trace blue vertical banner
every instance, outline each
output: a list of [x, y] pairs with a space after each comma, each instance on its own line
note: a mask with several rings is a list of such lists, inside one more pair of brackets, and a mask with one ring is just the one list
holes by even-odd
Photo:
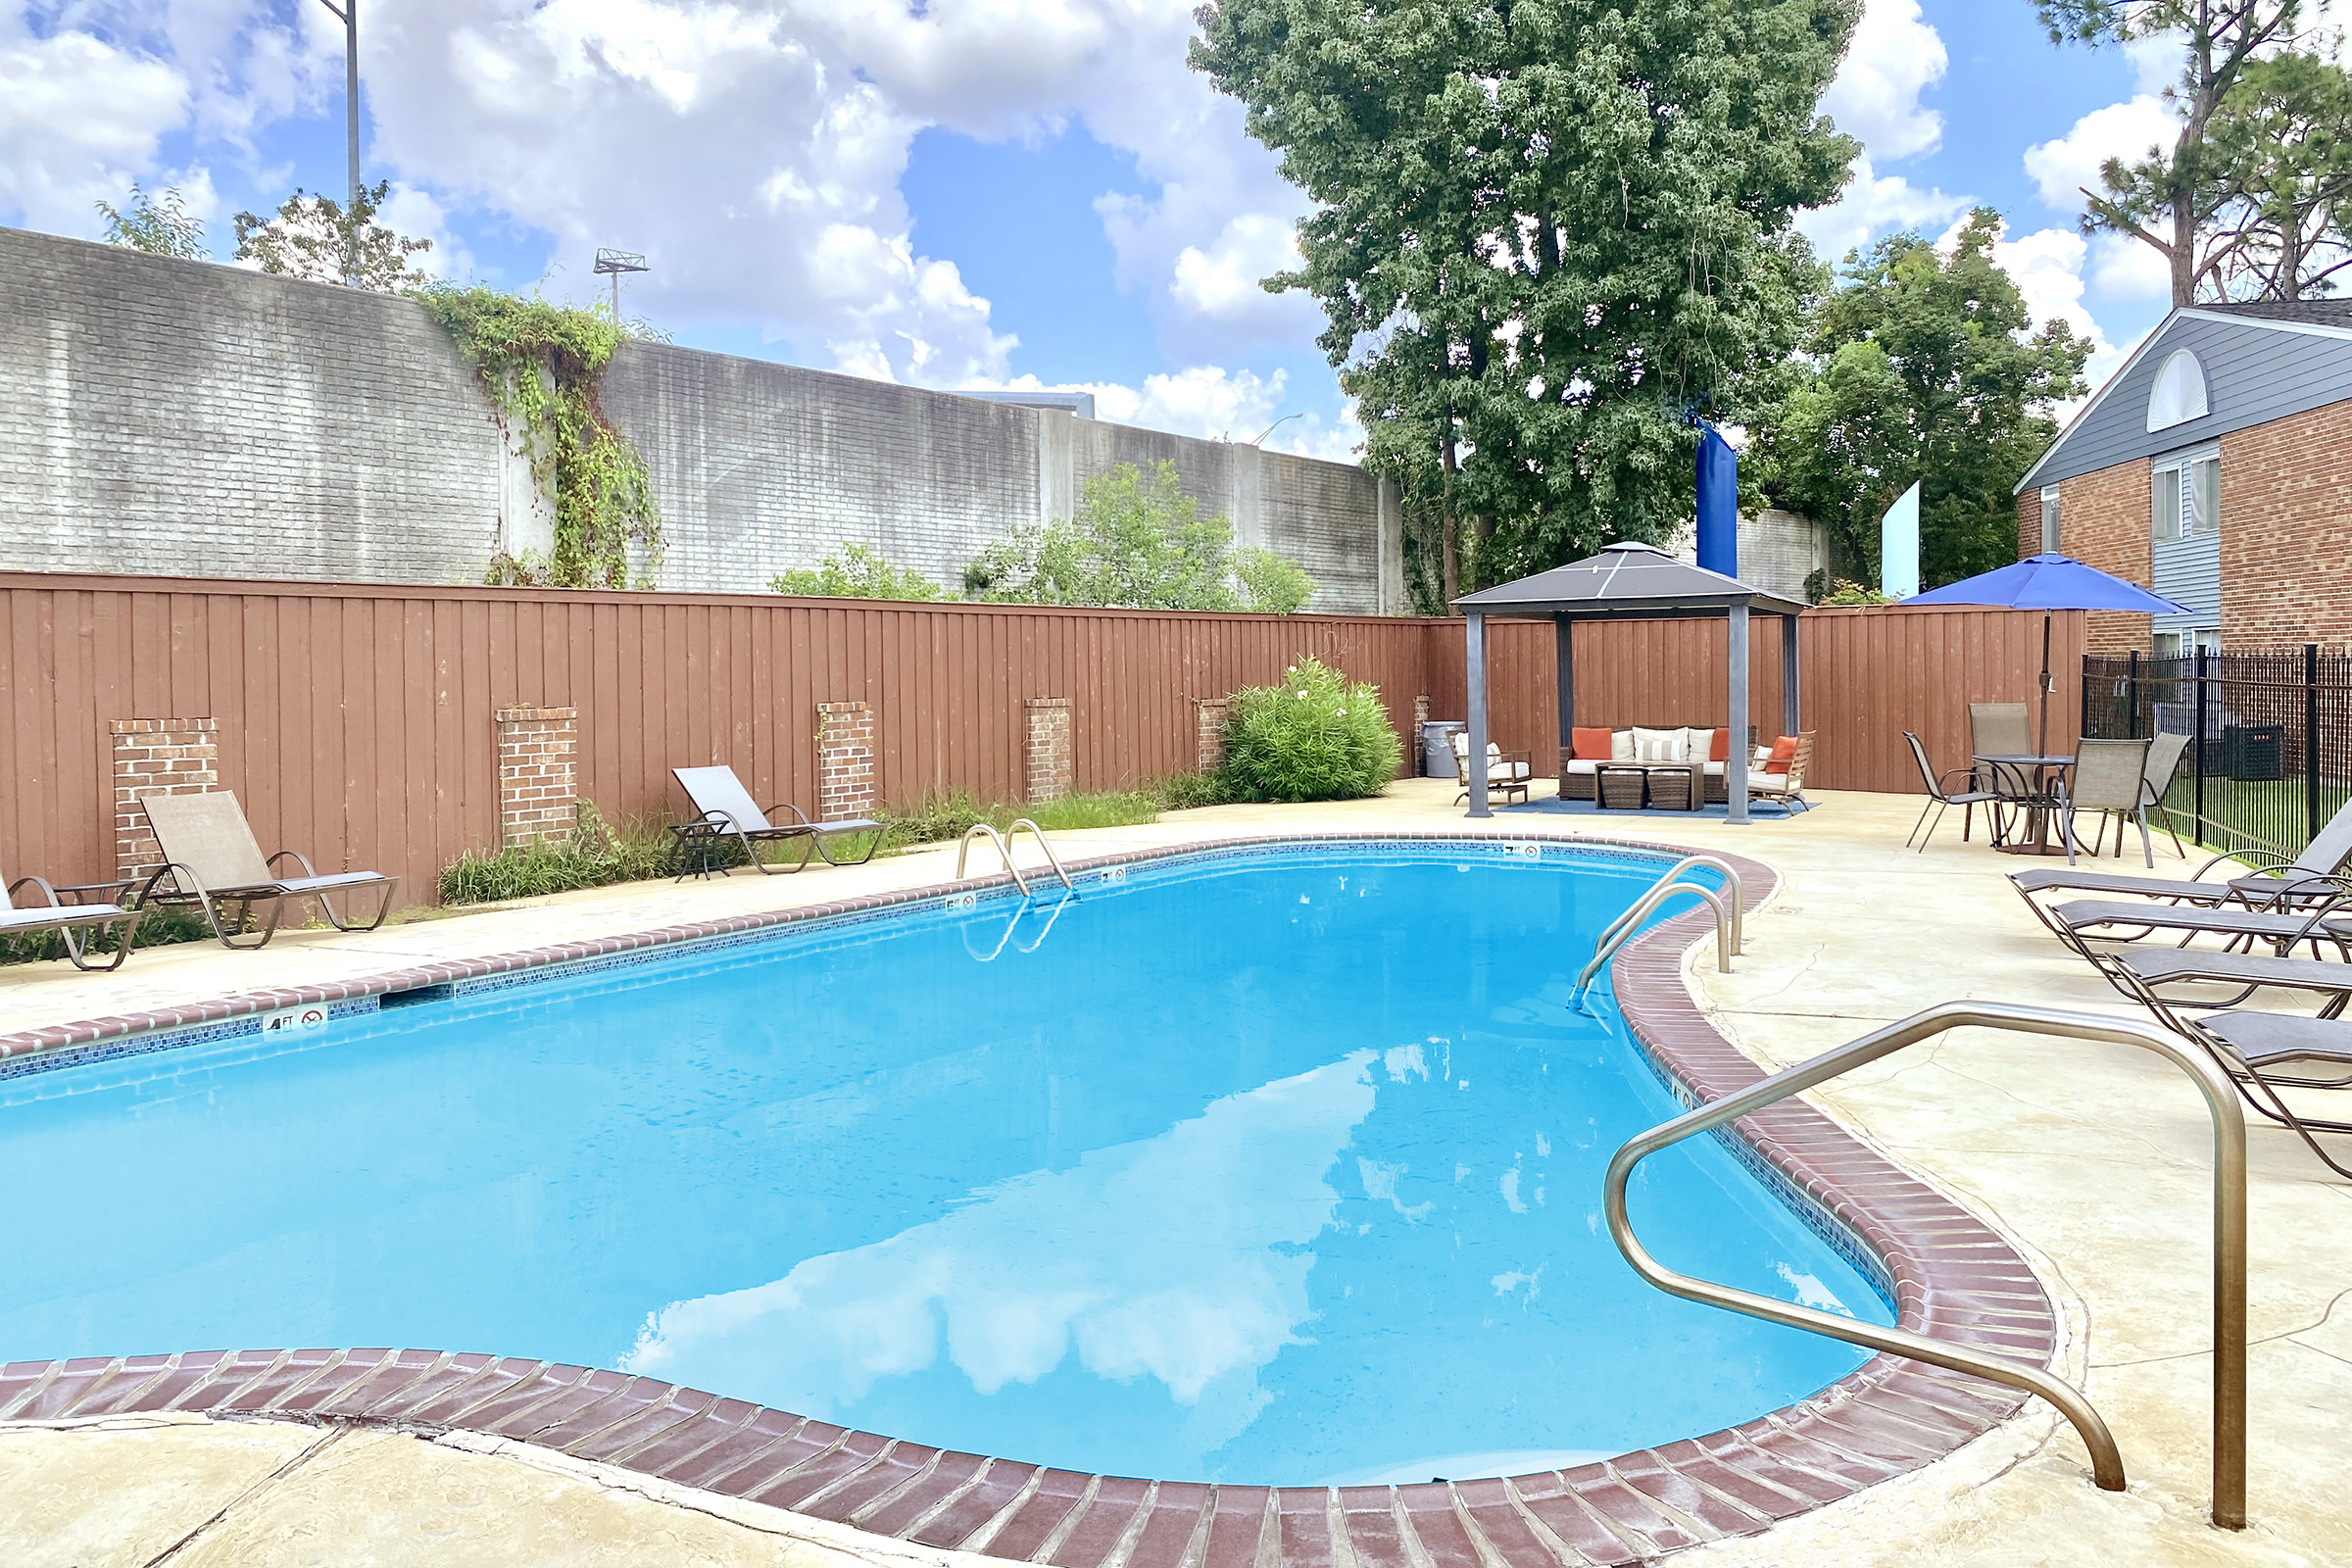
[[1704, 424], [1696, 456], [1696, 551], [1698, 566], [1731, 577], [1738, 577], [1738, 517], [1737, 454], [1713, 426]]
[[1882, 518], [1882, 592], [1890, 600], [1905, 600], [1920, 594], [1919, 483], [1915, 482], [1895, 502]]

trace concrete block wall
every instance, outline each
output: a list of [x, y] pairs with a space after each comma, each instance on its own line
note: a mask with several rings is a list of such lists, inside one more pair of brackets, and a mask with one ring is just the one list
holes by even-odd
[[[0, 336], [0, 569], [444, 584], [479, 581], [496, 552], [547, 547], [551, 514], [515, 435], [502, 426], [471, 367], [417, 302], [0, 227], [0, 273], [10, 287]], [[1392, 488], [1353, 467], [1005, 404], [662, 345], [630, 342], [615, 357], [599, 391], [605, 411], [645, 455], [668, 541], [660, 586], [683, 591], [760, 592], [774, 574], [858, 541], [953, 588], [983, 546], [1018, 525], [1070, 515], [1087, 479], [1119, 462], [1174, 461], [1188, 492], [1234, 521], [1238, 537], [1297, 559], [1320, 584], [1310, 609], [1337, 613], [1404, 612], [1401, 520]]]
[[502, 435], [468, 363], [416, 302], [0, 227], [0, 271], [7, 293], [0, 333], [0, 569], [437, 583], [478, 579], [497, 542]]

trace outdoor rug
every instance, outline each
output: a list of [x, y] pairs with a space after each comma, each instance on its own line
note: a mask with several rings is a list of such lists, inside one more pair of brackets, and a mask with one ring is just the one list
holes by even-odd
[[[1500, 811], [1574, 815], [1605, 819], [1630, 817], [1693, 819], [1704, 817], [1723, 819], [1728, 816], [1728, 804], [1711, 804], [1696, 811], [1644, 808], [1637, 810], [1600, 810], [1592, 801], [1549, 798], [1499, 808]], [[1750, 804], [1749, 814], [1754, 821], [1781, 819], [1804, 813], [1805, 809], [1818, 809], [1817, 805], [1794, 810], [1778, 801], [1757, 801]]]

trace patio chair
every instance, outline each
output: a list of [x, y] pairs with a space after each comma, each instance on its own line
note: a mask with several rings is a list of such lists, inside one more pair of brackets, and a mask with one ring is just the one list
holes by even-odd
[[[2352, 801], [2348, 801], [2297, 856], [2290, 860], [2259, 851], [2216, 856], [2198, 867], [2188, 879], [2167, 879], [2050, 866], [2011, 874], [2010, 881], [2024, 894], [2060, 890], [2120, 894], [2205, 905], [2239, 903], [2252, 907], [2275, 908], [2336, 898], [2342, 890], [2332, 879], [2352, 863]], [[2246, 873], [2212, 882], [2203, 880], [2207, 872], [2224, 865]]]
[[[2026, 703], [1970, 703], [1971, 760], [1981, 757], [2034, 755], [2037, 750]], [[2014, 803], [2047, 806], [2029, 774], [2013, 766], [1995, 765], [1979, 769], [1978, 786], [1993, 790]]]
[[[2191, 738], [2187, 734], [2159, 731], [2151, 741], [2143, 775], [2144, 784], [2143, 810], [2158, 808], [2168, 792]], [[2170, 818], [2160, 815], [2159, 819], [2174, 843], [2178, 854], [2185, 860], [2185, 850]]]
[[[2075, 766], [2059, 792], [2058, 802], [2062, 815], [2061, 832], [2071, 865], [2080, 843], [2075, 824], [2082, 811], [2096, 812], [2100, 835], [2089, 853], [2094, 860], [2099, 854], [2108, 815], [2131, 816], [2138, 821], [2146, 867], [2153, 868], [2152, 843], [2147, 830], [2144, 806], [2146, 764], [2151, 742], [2139, 739], [2084, 739], [2079, 743]], [[2119, 819], [2117, 856], [2123, 852], [2123, 826]]]
[[[1527, 751], [1502, 752], [1494, 743], [1488, 743], [1488, 776], [1490, 792], [1500, 793], [1507, 803], [1515, 796], [1522, 802], [1528, 799], [1529, 782], [1532, 777], [1532, 753]], [[1467, 735], [1460, 730], [1449, 734], [1461, 791], [1455, 804], [1467, 802], [1471, 782]]]
[[[7, 884], [6, 899], [0, 902], [0, 937], [48, 931], [57, 931], [66, 956], [77, 970], [107, 972], [119, 969], [131, 951], [141, 914], [137, 909], [124, 907], [116, 902], [127, 884], [122, 882], [56, 887], [37, 875], [24, 877]], [[89, 930], [118, 922], [123, 924], [112, 961], [102, 964], [87, 962]], [[46, 903], [23, 908], [15, 903], [19, 891], [27, 887], [35, 888]], [[60, 895], [80, 895], [103, 892], [108, 897], [95, 903], [61, 899]]]
[[1793, 737], [1794, 745], [1784, 772], [1761, 772], [1751, 769], [1748, 784], [1749, 799], [1777, 801], [1792, 811], [1799, 807], [1809, 810], [1812, 804], [1803, 798], [1802, 792], [1805, 773], [1809, 762], [1816, 732], [1807, 731]]
[[[197, 794], [150, 796], [139, 802], [167, 863], [146, 878], [134, 902], [137, 907], [177, 905], [198, 906], [218, 939], [233, 950], [265, 947], [280, 923], [285, 903], [314, 897], [331, 925], [344, 932], [375, 930], [388, 914], [398, 878], [375, 871], [349, 871], [320, 876], [302, 853], [285, 849], [264, 858], [233, 791], [220, 790]], [[372, 918], [361, 925], [347, 920], [331, 901], [334, 894], [369, 888], [381, 889], [380, 903]], [[289, 859], [301, 867], [301, 877], [276, 876], [277, 862]], [[257, 931], [251, 927], [255, 910], [267, 907], [267, 919]]]
[[[882, 839], [882, 823], [865, 818], [811, 822], [798, 807], [787, 803], [760, 808], [728, 764], [671, 770], [699, 815], [693, 824], [707, 836], [739, 841], [750, 864], [763, 875], [796, 873], [808, 863], [811, 849], [830, 865], [862, 864], [871, 859]], [[827, 838], [856, 833], [872, 834], [864, 854], [854, 860], [835, 860], [826, 846]], [[758, 844], [786, 842], [801, 841], [801, 858], [789, 865], [770, 865], [759, 858]], [[790, 821], [776, 820], [784, 812], [790, 812]], [[725, 874], [726, 867], [706, 867]]]
[[[1960, 805], [1964, 811], [1963, 839], [1969, 841], [1975, 804], [1987, 804], [1993, 842], [2001, 840], [1998, 808], [2003, 798], [1994, 792], [1977, 788], [1975, 768], [1955, 768], [1938, 775], [1934, 768], [1923, 741], [1913, 732], [1904, 732], [1929, 798], [1906, 843], [1907, 848], [1916, 838], [1918, 851], [1923, 854], [1935, 828], [1949, 806]], [[1966, 788], [1952, 789], [1953, 780], [1965, 780]]]
[[2314, 959], [2322, 956], [2321, 944], [2328, 944], [2339, 960], [2352, 964], [2352, 912], [2335, 904], [2317, 905], [2307, 911], [2282, 912], [2167, 903], [2079, 900], [2046, 905], [2028, 898], [2029, 905], [2060, 940], [2096, 965], [2104, 955], [2087, 947], [2092, 939], [2132, 944], [2157, 933], [2180, 933], [2182, 948], [2199, 936], [2220, 937], [2230, 951], [2250, 950], [2255, 943], [2268, 944], [2276, 956], [2284, 956], [2300, 944], [2310, 944]]

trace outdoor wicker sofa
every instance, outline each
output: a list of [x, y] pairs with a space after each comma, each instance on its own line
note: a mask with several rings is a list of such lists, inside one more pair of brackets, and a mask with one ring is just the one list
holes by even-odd
[[1698, 728], [1646, 729], [1638, 727], [1619, 730], [1576, 727], [1561, 754], [1558, 792], [1562, 799], [1596, 801], [1599, 769], [1653, 765], [1680, 769], [1697, 766], [1704, 780], [1705, 800], [1714, 805], [1728, 801], [1728, 730]]

